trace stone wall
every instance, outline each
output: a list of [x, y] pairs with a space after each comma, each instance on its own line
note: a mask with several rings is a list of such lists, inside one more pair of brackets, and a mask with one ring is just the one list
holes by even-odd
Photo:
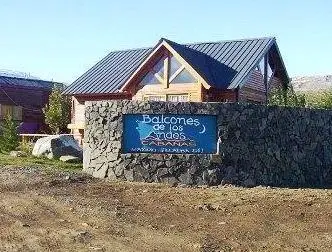
[[[161, 182], [204, 185], [233, 184], [247, 186], [264, 185], [290, 187], [332, 187], [332, 111], [297, 108], [271, 107], [260, 105], [225, 103], [176, 103], [117, 100], [111, 101], [86, 102], [86, 122], [84, 156], [84, 170], [96, 177], [134, 181]], [[218, 121], [218, 134], [220, 138], [220, 155], [197, 154], [193, 155], [159, 154], [121, 154], [122, 130], [122, 115], [127, 113], [186, 114], [206, 114], [217, 115]]]

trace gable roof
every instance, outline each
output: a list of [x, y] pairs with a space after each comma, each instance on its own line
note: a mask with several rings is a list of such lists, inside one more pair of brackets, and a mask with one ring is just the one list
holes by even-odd
[[49, 81], [40, 80], [36, 79], [23, 78], [17, 77], [13, 77], [0, 75], [0, 87], [15, 87], [39, 89], [48, 90], [52, 90], [53, 86], [56, 85], [62, 85], [62, 84]]
[[[179, 44], [166, 39], [161, 39], [157, 45], [163, 40], [167, 43], [187, 62], [195, 69], [210, 86], [222, 89], [233, 89], [240, 86], [264, 56], [272, 47], [276, 47], [277, 61], [276, 65], [280, 68], [279, 72], [283, 75], [283, 79], [288, 83], [288, 76], [277, 47], [275, 38], [267, 37], [269, 38], [261, 38], [213, 42], [186, 44]], [[100, 94], [117, 93], [140, 65], [149, 55], [155, 47], [151, 48], [134, 49], [121, 51], [116, 51], [109, 54], [65, 89], [64, 94]]]

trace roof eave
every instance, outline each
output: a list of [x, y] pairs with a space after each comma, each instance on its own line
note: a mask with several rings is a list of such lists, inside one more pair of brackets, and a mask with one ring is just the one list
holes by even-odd
[[275, 44], [274, 42], [276, 49], [276, 50], [279, 56], [281, 64], [287, 80], [286, 79], [288, 85], [289, 81], [290, 83], [290, 78], [288, 74], [287, 69], [284, 62], [282, 57], [278, 46], [275, 40]]

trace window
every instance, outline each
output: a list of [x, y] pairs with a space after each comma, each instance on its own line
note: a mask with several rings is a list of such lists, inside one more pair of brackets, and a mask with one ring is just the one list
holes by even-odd
[[171, 94], [173, 95], [167, 95], [167, 101], [174, 102], [187, 102], [189, 99], [188, 94], [173, 94], [175, 95]]
[[181, 64], [178, 62], [174, 56], [171, 56], [170, 59], [170, 63], [169, 78], [170, 78], [176, 73], [179, 68], [181, 68]]
[[185, 102], [189, 101], [189, 95], [187, 94], [176, 94], [160, 95], [156, 95], [152, 94], [150, 95], [145, 95], [143, 98], [144, 101], [161, 101], [178, 102]]
[[[272, 76], [273, 78], [273, 71], [269, 63], [267, 65], [267, 78], [269, 83], [270, 80]], [[258, 68], [263, 76], [264, 76], [264, 57], [260, 62], [258, 66]]]
[[[146, 86], [144, 85], [162, 84], [167, 82], [172, 84], [181, 83], [195, 83], [198, 81], [192, 75], [174, 56], [163, 56], [157, 62], [152, 68], [144, 77], [139, 85]], [[166, 69], [165, 64], [167, 57], [168, 57], [168, 61], [169, 65], [168, 69]], [[168, 81], [164, 79], [168, 77]]]
[[20, 121], [22, 120], [23, 108], [20, 106], [13, 106], [13, 120], [16, 120]]
[[173, 55], [170, 59], [170, 66], [169, 77], [169, 81], [171, 84], [182, 83], [196, 83], [197, 81], [189, 72], [187, 69], [178, 62], [174, 56]]
[[153, 84], [162, 84], [162, 83], [164, 79], [164, 63], [165, 57], [163, 57], [159, 59], [159, 60], [147, 74], [145, 75], [140, 84], [144, 86], [144, 85]]
[[154, 84], [161, 84], [161, 83], [154, 74], [153, 72], [148, 72], [150, 73], [147, 73], [141, 82], [141, 85]]
[[156, 74], [157, 73], [160, 77], [160, 78], [164, 79], [164, 61], [165, 57], [164, 57], [160, 59], [153, 68]]
[[143, 97], [143, 100], [146, 101], [166, 101], [166, 99], [165, 95], [147, 95]]
[[183, 69], [171, 82], [171, 84], [182, 83], [195, 83], [196, 81], [196, 79], [187, 71], [189, 70]]

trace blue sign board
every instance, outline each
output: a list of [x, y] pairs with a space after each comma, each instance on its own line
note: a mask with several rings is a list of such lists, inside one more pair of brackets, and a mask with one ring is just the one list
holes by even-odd
[[208, 115], [196, 115], [162, 114], [127, 114], [123, 116], [123, 153], [175, 153], [179, 154], [200, 153], [217, 153], [217, 132], [216, 116]]

